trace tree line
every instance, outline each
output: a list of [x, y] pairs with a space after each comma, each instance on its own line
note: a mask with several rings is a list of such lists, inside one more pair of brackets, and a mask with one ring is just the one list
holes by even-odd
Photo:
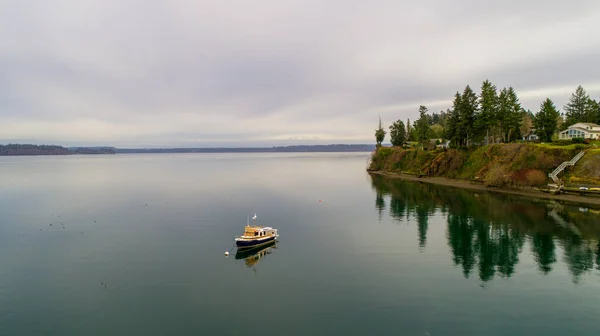
[[115, 154], [114, 149], [108, 148], [91, 148], [87, 147], [77, 148], [67, 148], [55, 145], [44, 145], [22, 144], [9, 144], [7, 145], [0, 145], [0, 156], [10, 156], [33, 155], [61, 155], [84, 154]]
[[[512, 87], [499, 89], [487, 79], [482, 84], [478, 95], [468, 84], [462, 92], [455, 92], [452, 107], [444, 111], [429, 113], [427, 106], [419, 106], [419, 118], [412, 123], [408, 118], [405, 124], [402, 120], [395, 121], [389, 128], [390, 141], [393, 146], [399, 146], [409, 141], [424, 143], [430, 139], [445, 139], [450, 141], [452, 145], [456, 147], [515, 141], [528, 134], [531, 129], [535, 129], [535, 133], [543, 142], [550, 142], [557, 131], [564, 130], [569, 126], [578, 122], [595, 123], [600, 124], [600, 100], [593, 100], [580, 84], [563, 107], [564, 113], [561, 113], [550, 98], [546, 98], [540, 105], [539, 110], [535, 113], [522, 107], [516, 92]], [[375, 133], [377, 145], [381, 145], [387, 133], [379, 118], [379, 126]]]

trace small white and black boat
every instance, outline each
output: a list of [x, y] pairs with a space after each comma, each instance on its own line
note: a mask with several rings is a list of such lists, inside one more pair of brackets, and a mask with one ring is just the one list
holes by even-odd
[[[257, 247], [274, 241], [279, 237], [278, 230], [271, 227], [264, 226], [250, 225], [248, 218], [248, 222], [245, 227], [243, 235], [235, 238], [236, 246], [240, 249]], [[256, 223], [256, 214], [252, 217]]]

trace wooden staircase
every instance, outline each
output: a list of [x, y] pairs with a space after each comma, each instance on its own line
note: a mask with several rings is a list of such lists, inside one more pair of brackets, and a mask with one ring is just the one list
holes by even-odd
[[553, 180], [559, 187], [564, 185], [564, 183], [558, 178], [558, 174], [559, 174], [568, 166], [572, 166], [576, 164], [585, 154], [585, 151], [582, 151], [579, 153], [569, 161], [566, 161], [562, 163], [552, 172], [548, 174], [549, 177], [553, 179]]

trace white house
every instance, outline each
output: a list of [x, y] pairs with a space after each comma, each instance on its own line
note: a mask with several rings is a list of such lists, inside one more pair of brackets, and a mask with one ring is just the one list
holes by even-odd
[[530, 129], [528, 133], [527, 134], [523, 136], [523, 140], [526, 141], [535, 141], [539, 140], [539, 138], [535, 133], [535, 129]]
[[559, 133], [559, 138], [562, 139], [583, 138], [588, 139], [600, 139], [600, 125], [592, 123], [577, 123], [570, 126], [565, 130]]

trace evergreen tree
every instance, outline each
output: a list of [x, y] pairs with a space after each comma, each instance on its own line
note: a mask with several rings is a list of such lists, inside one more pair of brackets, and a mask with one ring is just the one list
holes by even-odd
[[474, 137], [475, 133], [475, 117], [478, 110], [478, 100], [477, 96], [468, 84], [464, 90], [460, 100], [459, 110], [459, 114], [460, 118], [458, 125], [461, 142], [468, 146], [471, 141]]
[[457, 91], [453, 103], [453, 109], [448, 111], [448, 115], [446, 123], [445, 134], [445, 138], [451, 141], [451, 143], [457, 146], [461, 146], [460, 136], [458, 130], [460, 118], [459, 112], [459, 108], [461, 99], [461, 95]]
[[438, 124], [440, 123], [440, 114], [433, 112], [431, 116], [431, 125]]
[[486, 144], [490, 143], [490, 137], [493, 133], [492, 129], [495, 125], [495, 119], [497, 114], [498, 104], [497, 88], [488, 79], [482, 83], [480, 98], [479, 97], [480, 111], [477, 118], [477, 129], [480, 134], [486, 138]]
[[590, 98], [589, 105], [590, 113], [589, 111], [590, 117], [587, 119], [591, 122], [598, 124], [600, 124], [600, 100], [595, 102], [592, 98], [591, 100]]
[[400, 120], [395, 121], [390, 127], [390, 132], [391, 144], [394, 146], [402, 146], [406, 140], [406, 129], [404, 123]]
[[588, 98], [585, 108], [585, 122], [590, 123], [595, 123], [597, 120], [597, 109], [598, 107], [597, 102], [590, 98]]
[[534, 124], [536, 128], [536, 133], [541, 141], [547, 142], [551, 141], [553, 135], [557, 129], [557, 122], [559, 117], [559, 113], [551, 100], [548, 98], [540, 105], [540, 111], [535, 115]]
[[502, 139], [502, 141], [506, 142], [507, 126], [508, 116], [511, 110], [509, 92], [507, 88], [503, 88], [500, 93], [498, 99], [498, 108], [496, 118], [497, 124], [497, 128]]
[[430, 133], [430, 128], [429, 117], [427, 113], [428, 109], [425, 106], [421, 105], [419, 109], [419, 118], [415, 124], [415, 131], [417, 136], [417, 140], [423, 144], [424, 144], [427, 139], [429, 139]]
[[375, 132], [375, 134], [377, 146], [381, 146], [381, 144], [385, 138], [386, 132], [383, 128], [380, 116], [379, 118], [379, 127]]
[[409, 117], [408, 119], [407, 117], [406, 128], [406, 137], [407, 141], [413, 141], [413, 132]]
[[507, 113], [505, 116], [505, 123], [504, 121], [506, 136], [506, 142], [509, 142], [518, 138], [521, 136], [520, 128], [522, 120], [522, 109], [515, 91], [511, 86], [507, 91], [508, 99], [508, 108]]
[[444, 128], [446, 127], [446, 124], [448, 113], [447, 111], [441, 111], [440, 114], [440, 119], [438, 124]]
[[564, 105], [564, 110], [566, 114], [566, 118], [564, 126], [565, 128], [569, 126], [578, 122], [588, 122], [588, 118], [590, 115], [590, 99], [586, 92], [580, 84], [574, 93], [572, 94], [568, 103]]

